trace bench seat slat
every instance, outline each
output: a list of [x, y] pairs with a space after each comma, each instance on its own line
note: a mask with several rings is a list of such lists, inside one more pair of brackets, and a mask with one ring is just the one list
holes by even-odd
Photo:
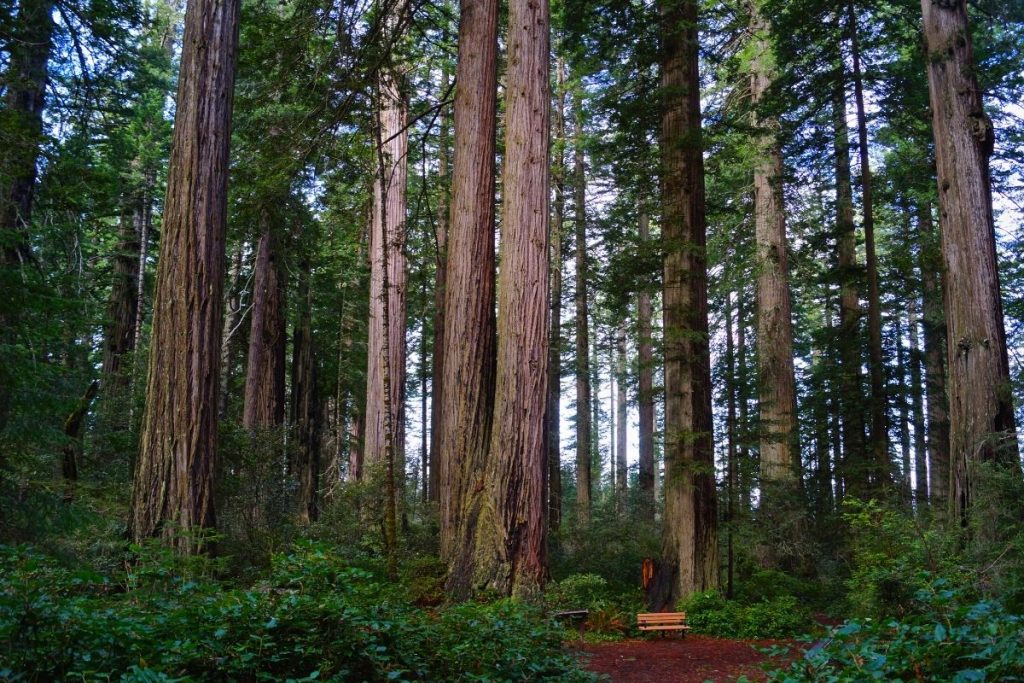
[[690, 630], [690, 627], [685, 625], [669, 625], [655, 626], [640, 626], [639, 630], [643, 631], [660, 630]]

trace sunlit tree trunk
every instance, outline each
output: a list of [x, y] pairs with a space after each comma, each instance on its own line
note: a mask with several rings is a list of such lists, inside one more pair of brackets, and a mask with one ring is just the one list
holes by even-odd
[[664, 251], [663, 298], [665, 365], [665, 506], [662, 543], [662, 563], [651, 600], [658, 607], [674, 605], [680, 597], [718, 586], [717, 519], [712, 434], [710, 359], [708, 332], [705, 207], [698, 62], [697, 5], [696, 0], [663, 0], [660, 4], [662, 44], [661, 80], [662, 92], [662, 239]]
[[945, 268], [945, 306], [948, 329], [948, 351], [951, 460], [950, 507], [953, 520], [967, 519], [977, 496], [978, 465], [984, 462], [1002, 463], [1019, 475], [1020, 471], [997, 262], [989, 169], [994, 140], [993, 126], [984, 111], [976, 73], [965, 0], [922, 1], [929, 84], [938, 175], [942, 251]]
[[503, 171], [502, 249], [499, 282], [499, 317], [493, 429], [486, 482], [489, 499], [481, 512], [475, 583], [478, 587], [524, 598], [537, 598], [546, 574], [546, 532], [543, 492], [545, 472], [544, 427], [548, 386], [549, 298], [549, 140], [550, 100], [549, 65], [550, 45], [549, 10], [547, 0], [509, 0], [508, 63], [506, 98], [506, 142]]
[[[757, 286], [757, 335], [759, 368], [758, 381], [761, 430], [760, 441], [760, 462], [762, 483], [770, 489], [779, 483], [796, 481], [799, 467], [799, 453], [796, 422], [796, 396], [793, 357], [793, 337], [782, 179], [783, 164], [778, 134], [779, 123], [775, 117], [759, 113], [756, 108], [764, 106], [764, 100], [775, 76], [775, 62], [767, 21], [760, 15], [760, 0], [754, 0], [751, 27], [754, 33], [750, 70], [750, 85], [753, 104], [755, 108], [754, 125], [757, 130], [754, 175], [754, 198]], [[785, 496], [787, 492], [767, 490], [766, 496]], [[765, 504], [772, 506], [772, 500], [764, 500]]]
[[495, 347], [495, 234], [495, 138], [496, 130], [498, 1], [494, 0], [464, 0], [461, 5], [458, 61], [454, 113], [454, 150], [444, 334], [444, 375], [441, 386], [440, 459], [441, 557], [449, 566], [447, 589], [455, 599], [466, 599], [473, 591], [479, 513], [485, 502], [485, 471], [487, 466], [493, 415]]
[[239, 8], [238, 0], [192, 0], [187, 9], [176, 109], [176, 121], [163, 216], [162, 253], [158, 269], [147, 395], [128, 526], [131, 537], [137, 542], [151, 536], [160, 536], [180, 550], [190, 552], [202, 548], [193, 531], [214, 525], [213, 479], [217, 440], [218, 364], [220, 357], [229, 146]]
[[[434, 301], [434, 331], [432, 352], [431, 383], [431, 434], [428, 491], [429, 500], [436, 504], [440, 503], [440, 465], [442, 394], [444, 371], [445, 298], [447, 286], [447, 249], [450, 214], [449, 191], [449, 132], [450, 120], [449, 109], [446, 105], [441, 114], [441, 127], [439, 139], [438, 178], [440, 185], [436, 231], [436, 247]], [[447, 93], [449, 89], [449, 75], [446, 68], [442, 73], [441, 93]]]

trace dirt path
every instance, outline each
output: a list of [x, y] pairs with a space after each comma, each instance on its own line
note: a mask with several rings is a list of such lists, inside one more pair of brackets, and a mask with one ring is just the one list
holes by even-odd
[[634, 640], [594, 645], [582, 645], [576, 648], [588, 670], [607, 675], [612, 683], [702, 683], [706, 681], [733, 681], [744, 674], [752, 681], [765, 681], [765, 675], [759, 665], [769, 659], [756, 648], [779, 644], [779, 641], [738, 641], [694, 635], [689, 635], [683, 639], [669, 638], [658, 640]]

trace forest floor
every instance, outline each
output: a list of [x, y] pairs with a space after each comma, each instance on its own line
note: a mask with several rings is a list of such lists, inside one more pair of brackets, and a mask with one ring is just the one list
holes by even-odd
[[[645, 683], [655, 681], [669, 683], [702, 683], [706, 681], [734, 681], [742, 675], [753, 681], [763, 681], [767, 678], [761, 666], [770, 658], [759, 649], [776, 645], [786, 645], [785, 641], [760, 640], [756, 641], [723, 639], [690, 634], [683, 638], [675, 637], [647, 640], [633, 640], [596, 644], [582, 644], [570, 647], [579, 654], [587, 670], [606, 675], [611, 683]], [[786, 657], [773, 658], [773, 663], [783, 667], [786, 663]]]

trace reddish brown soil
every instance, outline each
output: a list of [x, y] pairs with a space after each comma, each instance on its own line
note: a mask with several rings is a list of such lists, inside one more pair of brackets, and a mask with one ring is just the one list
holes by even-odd
[[742, 641], [714, 638], [690, 634], [683, 638], [670, 638], [646, 640], [634, 640], [575, 647], [588, 670], [607, 675], [612, 683], [701, 683], [705, 681], [733, 681], [744, 674], [752, 681], [765, 681], [765, 673], [759, 666], [769, 658], [757, 649], [780, 643], [776, 641]]

